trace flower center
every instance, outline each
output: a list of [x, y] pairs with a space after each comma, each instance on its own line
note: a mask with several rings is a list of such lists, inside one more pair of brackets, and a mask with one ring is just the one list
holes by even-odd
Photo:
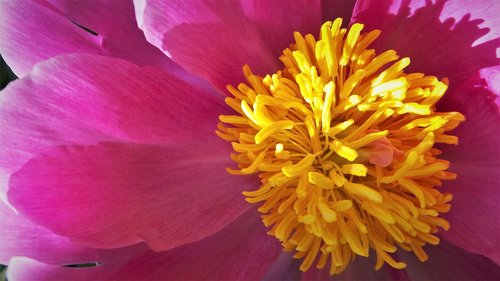
[[263, 78], [253, 74], [247, 65], [242, 68], [248, 83], [228, 88], [233, 97], [226, 97], [226, 103], [236, 111], [236, 115], [221, 115], [217, 135], [231, 143], [235, 152], [231, 156], [238, 165], [238, 170], [228, 169], [230, 173], [238, 175], [258, 174], [261, 184], [259, 190], [243, 192], [249, 203], [263, 202], [259, 209], [265, 225], [270, 228], [269, 234], [277, 238], [286, 251], [295, 251], [294, 257], [302, 260], [300, 268], [304, 272], [314, 264], [319, 270], [329, 264], [331, 275], [341, 273], [357, 255], [367, 257], [371, 248], [377, 256], [376, 270], [386, 263], [395, 268], [404, 268], [407, 264], [393, 260], [390, 254], [396, 252], [397, 247], [413, 252], [422, 262], [428, 258], [422, 247], [427, 244], [439, 244], [438, 227], [448, 230], [450, 224], [438, 214], [448, 212], [452, 195], [438, 190], [442, 180], [453, 180], [457, 175], [447, 171], [450, 162], [437, 158], [441, 151], [434, 147], [435, 143], [458, 144], [457, 137], [445, 134], [464, 121], [464, 116], [457, 112], [435, 112], [435, 104], [447, 90], [447, 79], [440, 81], [435, 77], [403, 72], [410, 62], [409, 57], [400, 59], [393, 49], [378, 55], [368, 47], [380, 34], [379, 29], [362, 34], [363, 25], [356, 23], [348, 30], [341, 28], [342, 19], [322, 25], [319, 41], [310, 34], [304, 36], [294, 32], [295, 43], [285, 50], [280, 58], [284, 66], [283, 70]]

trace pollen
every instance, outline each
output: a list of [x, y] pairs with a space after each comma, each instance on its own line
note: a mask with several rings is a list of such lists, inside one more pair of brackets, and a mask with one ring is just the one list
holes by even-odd
[[457, 175], [447, 171], [450, 162], [439, 158], [441, 152], [435, 144], [458, 144], [457, 137], [446, 134], [466, 119], [459, 112], [438, 112], [435, 105], [445, 93], [449, 81], [420, 73], [406, 73], [411, 58], [400, 58], [393, 49], [378, 54], [368, 46], [380, 35], [379, 29], [363, 33], [363, 24], [355, 23], [349, 29], [343, 28], [341, 18], [323, 24], [318, 39], [310, 34], [293, 33], [295, 41], [279, 56], [284, 68], [264, 77], [254, 74], [246, 64], [242, 69], [248, 83], [227, 87], [230, 94], [225, 101], [234, 110], [234, 114], [221, 116], [217, 134], [232, 145], [234, 152], [231, 156], [237, 164], [237, 169], [227, 168], [228, 172], [237, 175], [257, 174], [260, 181], [260, 188], [242, 193], [249, 203], [256, 204], [269, 234], [279, 240], [285, 251], [293, 252], [294, 258], [301, 260], [300, 270], [306, 271], [313, 267], [320, 269], [327, 268], [331, 275], [339, 274], [356, 258], [376, 255], [376, 270], [386, 264], [398, 269], [405, 268], [406, 264], [398, 261], [391, 255], [400, 249], [413, 252], [421, 262], [429, 259], [423, 248], [426, 244], [438, 245], [440, 240], [436, 235], [440, 229], [448, 230], [450, 224], [438, 215], [449, 211], [452, 195], [439, 190], [443, 180], [454, 180]]

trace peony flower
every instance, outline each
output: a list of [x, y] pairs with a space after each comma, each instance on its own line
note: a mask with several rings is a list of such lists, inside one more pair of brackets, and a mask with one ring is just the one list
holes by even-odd
[[8, 265], [8, 280], [472, 280], [492, 280], [500, 278], [498, 180], [499, 149], [498, 70], [497, 6], [493, 1], [355, 1], [134, 1], [2, 1], [0, 52], [19, 78], [2, 91], [0, 107], [1, 246], [0, 263]]

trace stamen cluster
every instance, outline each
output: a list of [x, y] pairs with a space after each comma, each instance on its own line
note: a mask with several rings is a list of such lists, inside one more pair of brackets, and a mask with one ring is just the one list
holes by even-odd
[[261, 77], [253, 74], [247, 65], [243, 70], [248, 83], [228, 88], [233, 97], [226, 97], [226, 103], [235, 111], [235, 115], [221, 115], [217, 135], [231, 143], [235, 152], [231, 156], [238, 165], [238, 170], [228, 169], [230, 173], [244, 175], [257, 173], [262, 184], [258, 190], [243, 192], [249, 203], [263, 202], [259, 209], [265, 225], [271, 228], [269, 234], [275, 236], [287, 251], [295, 251], [294, 257], [303, 259], [300, 269], [306, 272], [314, 263], [319, 270], [329, 264], [331, 275], [341, 273], [357, 255], [367, 257], [371, 248], [377, 257], [376, 270], [386, 263], [395, 268], [404, 268], [407, 264], [393, 260], [390, 254], [396, 252], [397, 247], [413, 252], [422, 262], [428, 259], [422, 247], [428, 243], [434, 245], [439, 244], [438, 227], [448, 230], [450, 224], [438, 214], [448, 212], [452, 195], [438, 190], [442, 180], [453, 180], [457, 175], [446, 171], [450, 163], [437, 157], [442, 152], [433, 146], [437, 143], [458, 144], [457, 137], [445, 134], [464, 121], [464, 116], [457, 112], [436, 112], [435, 105], [447, 90], [447, 81], [419, 73], [405, 73], [404, 69], [410, 64], [409, 57], [400, 59], [393, 49], [378, 55], [368, 47], [380, 34], [379, 30], [361, 34], [364, 25], [356, 23], [348, 31], [341, 27], [342, 19], [322, 25], [319, 41], [312, 35], [294, 34], [295, 43], [285, 50], [280, 58], [284, 65], [283, 71]]

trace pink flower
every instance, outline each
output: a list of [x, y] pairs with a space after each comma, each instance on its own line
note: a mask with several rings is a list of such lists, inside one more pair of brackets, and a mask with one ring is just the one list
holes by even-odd
[[[406, 270], [396, 270], [387, 265], [378, 271], [373, 271], [375, 253], [369, 259], [358, 257], [338, 276], [338, 280], [485, 280], [500, 278], [499, 197], [500, 166], [499, 111], [497, 105], [499, 66], [495, 51], [499, 46], [497, 13], [499, 8], [495, 1], [356, 1], [220, 1], [71, 1], [48, 0], [34, 2], [0, 1], [0, 53], [20, 78], [2, 91], [0, 107], [0, 214], [0, 263], [9, 265], [8, 280], [321, 280], [330, 278], [328, 271], [311, 268], [304, 273], [299, 272], [299, 265], [267, 231], [256, 208], [244, 200], [243, 191], [256, 190], [261, 183], [256, 175], [236, 176], [226, 173], [225, 168], [234, 166], [231, 146], [215, 134], [220, 115], [235, 114], [224, 102], [225, 87], [243, 82], [241, 67], [248, 63], [254, 73], [264, 76], [283, 69], [277, 58], [293, 40], [293, 31], [317, 34], [323, 22], [339, 17], [364, 24], [366, 30], [381, 29], [382, 33], [373, 45], [378, 53], [391, 49], [411, 58], [411, 65], [405, 70], [449, 78], [450, 88], [438, 105], [439, 112], [459, 111], [468, 119], [452, 133], [459, 137], [460, 146], [439, 146], [458, 178], [443, 184], [439, 191], [453, 193], [452, 211], [444, 216], [451, 224], [450, 231], [440, 231], [441, 244], [425, 247], [430, 260], [422, 264], [413, 255], [400, 250], [393, 256], [408, 263]], [[396, 150], [386, 138], [371, 145], [383, 154]], [[99, 266], [77, 268], [61, 266], [97, 262]], [[370, 156], [373, 162], [388, 163], [387, 158]]]

